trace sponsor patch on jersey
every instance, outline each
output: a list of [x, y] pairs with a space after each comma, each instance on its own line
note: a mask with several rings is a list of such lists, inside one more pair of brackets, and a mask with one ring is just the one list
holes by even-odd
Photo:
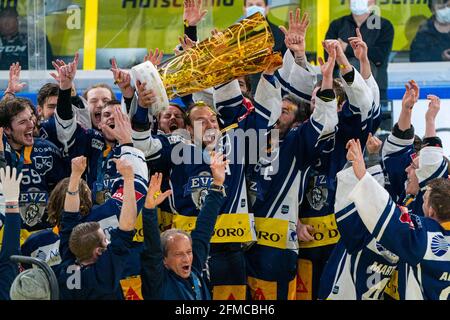
[[33, 160], [34, 160], [35, 166], [41, 175], [44, 175], [53, 168], [53, 158], [50, 156], [35, 156]]
[[415, 229], [414, 225], [411, 219], [411, 217], [409, 213], [408, 208], [400, 206], [398, 206], [401, 212], [400, 219], [399, 217], [400, 222], [407, 224], [409, 224], [409, 228], [413, 230]]
[[283, 205], [281, 208], [281, 213], [284, 214], [288, 214], [289, 212], [289, 206], [287, 205]]
[[[121, 187], [110, 197], [121, 202], [123, 202], [123, 187]], [[135, 191], [135, 195], [136, 201], [138, 201], [144, 197], [144, 195], [138, 191], [136, 189]]]
[[446, 254], [448, 250], [449, 246], [449, 244], [444, 236], [438, 234], [433, 237], [431, 243], [431, 249], [434, 255], [438, 257], [440, 257]]
[[91, 142], [91, 146], [96, 149], [101, 150], [103, 150], [104, 144], [103, 142], [97, 139], [92, 139]]

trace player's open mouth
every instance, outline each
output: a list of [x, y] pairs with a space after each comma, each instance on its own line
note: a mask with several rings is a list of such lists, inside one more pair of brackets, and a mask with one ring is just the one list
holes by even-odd
[[102, 120], [101, 119], [101, 112], [95, 112], [94, 115], [95, 119], [98, 121]]
[[31, 131], [26, 133], [25, 132], [25, 137], [26, 139], [30, 139], [33, 138], [33, 132]]
[[178, 125], [176, 124], [172, 124], [171, 126], [170, 124], [170, 128], [169, 126], [170, 131], [174, 131], [178, 129]]
[[182, 267], [183, 271], [188, 272], [190, 271], [190, 267], [191, 266], [187, 265]]

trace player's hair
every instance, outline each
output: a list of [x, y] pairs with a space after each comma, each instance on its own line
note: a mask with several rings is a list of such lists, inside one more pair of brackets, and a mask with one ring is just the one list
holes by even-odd
[[188, 237], [192, 245], [192, 239], [190, 235], [186, 232], [178, 229], [173, 228], [163, 232], [160, 236], [161, 240], [161, 248], [165, 257], [167, 257], [168, 251], [168, 246], [170, 239], [171, 239], [177, 235], [184, 235]]
[[83, 96], [87, 101], [87, 98], [88, 92], [94, 89], [100, 88], [104, 88], [110, 91], [111, 95], [111, 100], [116, 100], [116, 97], [112, 89], [109, 85], [104, 83], [99, 83], [101, 84], [96, 84], [91, 86], [84, 91]]
[[92, 258], [93, 252], [97, 247], [102, 247], [102, 239], [99, 233], [100, 228], [100, 224], [97, 222], [86, 222], [78, 225], [74, 227], [71, 233], [69, 240], [69, 247], [70, 251], [74, 254], [78, 262], [82, 262]]
[[121, 105], [121, 102], [119, 100], [115, 99], [114, 99], [112, 100], [111, 100], [107, 102], [106, 101], [105, 107], [109, 106], [120, 105]]
[[[333, 79], [333, 89], [336, 96], [338, 107], [345, 101], [347, 100], [343, 84], [342, 85], [342, 81], [343, 80], [335, 78], [337, 79]], [[322, 85], [322, 80], [320, 80], [316, 83], [315, 88], [319, 87], [319, 89]]]
[[293, 96], [293, 95], [288, 94], [283, 96], [282, 101], [287, 101], [297, 106], [297, 108], [295, 112], [295, 117], [294, 122], [298, 122], [302, 123], [308, 119], [311, 115], [311, 109], [310, 104]]
[[[51, 193], [49, 197], [48, 206], [48, 217], [47, 221], [53, 226], [58, 226], [59, 228], [61, 215], [63, 211], [66, 193], [68, 189], [69, 183], [70, 178], [63, 178], [55, 187]], [[81, 179], [79, 185], [80, 209], [80, 214], [84, 216], [88, 215], [93, 205], [91, 191], [88, 186], [85, 180]]]
[[216, 111], [210, 106], [204, 102], [202, 101], [197, 101], [189, 106], [184, 114], [184, 120], [186, 125], [192, 126], [192, 123], [190, 119], [190, 115], [193, 109], [198, 108], [209, 108], [215, 115], [216, 113]]
[[450, 220], [450, 180], [446, 178], [438, 178], [431, 181], [427, 186], [427, 187], [431, 189], [429, 195], [429, 203], [431, 207], [435, 210], [437, 218], [441, 221], [445, 221]]
[[30, 100], [23, 98], [16, 98], [8, 100], [4, 100], [0, 102], [0, 127], [6, 127], [11, 128], [11, 123], [14, 117], [28, 108], [35, 114], [35, 110], [33, 105]]
[[56, 84], [52, 83], [48, 83], [41, 87], [41, 88], [38, 93], [37, 98], [38, 106], [43, 107], [47, 99], [52, 96], [58, 96], [59, 92], [59, 86]]

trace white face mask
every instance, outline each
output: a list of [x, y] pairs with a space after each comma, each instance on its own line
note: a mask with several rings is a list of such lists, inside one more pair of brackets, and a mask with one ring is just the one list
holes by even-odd
[[264, 17], [265, 15], [265, 8], [258, 6], [254, 5], [246, 8], [246, 17], [248, 17], [258, 12], [260, 12]]
[[350, 3], [350, 8], [352, 13], [356, 15], [363, 15], [369, 13], [369, 9], [368, 0], [351, 0]]
[[436, 18], [439, 23], [446, 24], [450, 23], [450, 7], [446, 7], [442, 9], [436, 10]]

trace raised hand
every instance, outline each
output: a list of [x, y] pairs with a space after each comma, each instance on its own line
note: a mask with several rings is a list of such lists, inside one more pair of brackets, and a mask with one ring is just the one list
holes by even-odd
[[141, 107], [146, 108], [150, 108], [156, 101], [156, 96], [153, 90], [149, 89], [151, 90], [146, 89], [146, 82], [142, 83], [138, 80], [136, 83], [136, 88], [138, 95], [138, 105]]
[[75, 55], [74, 59], [70, 64], [66, 64], [61, 60], [53, 61], [52, 63], [57, 73], [49, 73], [55, 80], [59, 81], [60, 89], [63, 90], [71, 89], [73, 85], [73, 81], [75, 77], [77, 71], [77, 67], [79, 59], [79, 54], [78, 51]]
[[211, 161], [210, 166], [213, 178], [214, 184], [219, 186], [223, 185], [223, 184], [225, 180], [225, 174], [226, 168], [229, 163], [229, 160], [224, 161], [224, 155], [221, 153], [215, 153], [213, 150], [211, 153]]
[[289, 23], [288, 30], [283, 26], [279, 26], [280, 30], [285, 34], [285, 43], [288, 48], [293, 51], [296, 57], [300, 56], [304, 56], [306, 52], [306, 43], [305, 39], [307, 30], [310, 22], [308, 13], [304, 13], [300, 21], [300, 9], [298, 8], [296, 9], [295, 18], [292, 10], [289, 13]]
[[112, 161], [115, 163], [117, 171], [121, 174], [125, 181], [126, 179], [130, 180], [134, 179], [134, 172], [132, 164], [127, 159], [123, 159], [122, 158], [118, 159], [113, 159]]
[[432, 121], [434, 122], [436, 117], [440, 110], [440, 99], [438, 96], [434, 95], [429, 95], [428, 94], [427, 99], [430, 100], [428, 107], [428, 109], [425, 116], [427, 122], [428, 121]]
[[132, 130], [130, 121], [127, 115], [122, 112], [121, 107], [117, 106], [114, 106], [113, 114], [114, 118], [114, 128], [112, 128], [107, 125], [102, 125], [101, 130], [111, 136], [118, 141], [120, 145], [127, 144], [132, 144]]
[[144, 62], [148, 61], [150, 62], [155, 66], [159, 65], [162, 61], [163, 56], [163, 52], [162, 50], [160, 51], [157, 47], [153, 53], [153, 50], [149, 50], [148, 54], [146, 55], [145, 55], [143, 63]]
[[382, 141], [377, 137], [372, 135], [372, 133], [369, 133], [368, 139], [366, 145], [367, 150], [369, 154], [379, 154], [379, 152], [381, 149], [382, 145]]
[[71, 174], [76, 176], [80, 178], [83, 174], [86, 168], [87, 164], [87, 158], [84, 156], [78, 156], [80, 157], [76, 157], [71, 160]]
[[166, 198], [170, 196], [172, 192], [171, 190], [168, 190], [163, 193], [161, 191], [161, 186], [162, 180], [163, 178], [162, 173], [155, 173], [151, 177], [146, 197], [144, 206], [149, 209], [153, 209], [154, 208], [163, 202]]
[[3, 187], [3, 194], [5, 198], [5, 202], [18, 202], [19, 198], [20, 190], [20, 185], [23, 174], [21, 172], [17, 177], [17, 169], [13, 167], [7, 166], [6, 165], [6, 169], [2, 168], [0, 170], [0, 177]]
[[125, 98], [132, 98], [134, 95], [134, 90], [131, 85], [131, 77], [129, 73], [125, 71], [120, 69], [117, 64], [117, 62], [115, 58], [111, 58], [111, 66], [112, 66], [110, 70], [112, 71], [114, 79], [114, 84], [118, 85], [118, 86], [122, 93]]
[[361, 146], [359, 139], [352, 139], [347, 142], [346, 148], [347, 150], [347, 160], [351, 162], [353, 167], [354, 172], [356, 177], [360, 180], [363, 178], [366, 172], [366, 168], [362, 151]]
[[26, 83], [21, 83], [20, 81], [20, 77], [21, 67], [19, 63], [17, 62], [18, 63], [13, 63], [10, 67], [9, 71], [8, 88], [4, 91], [13, 94], [15, 94], [23, 90], [23, 89], [26, 85]]
[[196, 26], [203, 18], [207, 13], [207, 10], [201, 10], [202, 4], [202, 0], [184, 0], [184, 8], [183, 19], [188, 26]]
[[333, 72], [336, 61], [337, 44], [333, 43], [329, 43], [325, 41], [322, 42], [323, 46], [328, 53], [329, 54], [327, 62], [325, 63], [321, 57], [319, 57], [319, 61], [321, 72], [323, 76], [322, 86], [322, 90], [328, 89], [332, 89], [333, 87]]
[[406, 110], [411, 110], [417, 102], [419, 98], [420, 94], [420, 90], [418, 85], [414, 80], [410, 80], [409, 82], [405, 84], [406, 91], [403, 97], [402, 102], [402, 108]]
[[366, 43], [364, 42], [359, 28], [357, 28], [356, 31], [357, 36], [348, 38], [350, 44], [354, 52], [355, 57], [360, 61], [364, 61], [368, 60], [368, 47]]

